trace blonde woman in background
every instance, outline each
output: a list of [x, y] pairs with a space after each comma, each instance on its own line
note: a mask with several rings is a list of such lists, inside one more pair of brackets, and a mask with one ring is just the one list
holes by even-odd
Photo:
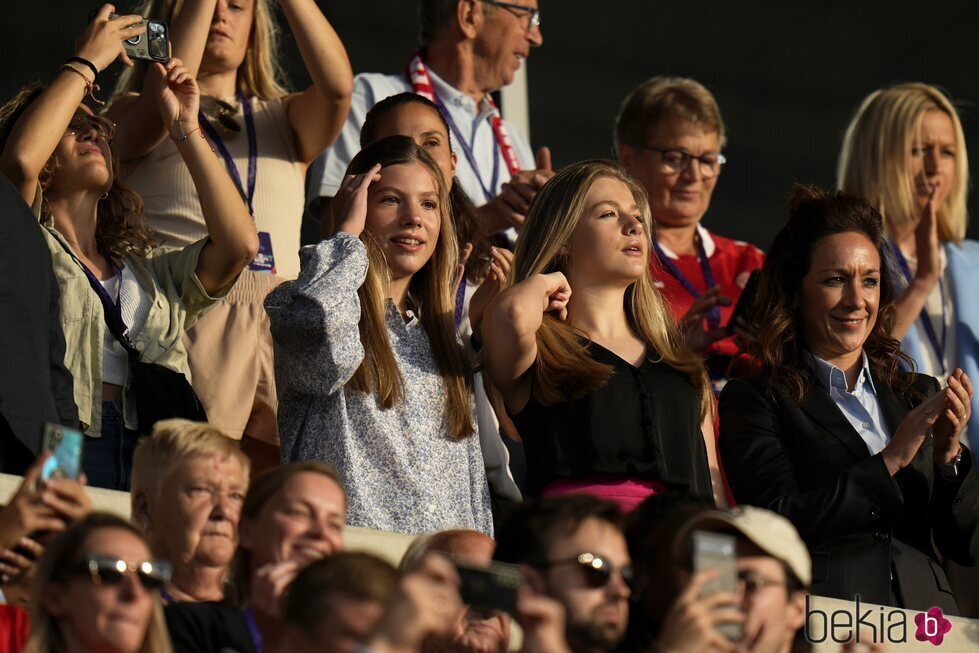
[[[173, 56], [181, 58], [192, 76], [196, 74], [202, 91], [201, 128], [235, 180], [252, 213], [261, 243], [259, 252], [228, 299], [186, 336], [194, 385], [212, 425], [242, 441], [245, 449], [259, 468], [278, 464], [277, 404], [268, 321], [261, 304], [268, 292], [283, 280], [297, 277], [306, 165], [332, 143], [345, 121], [352, 91], [352, 70], [342, 43], [313, 0], [281, 0], [277, 3], [285, 16], [313, 83], [304, 92], [288, 93], [281, 83], [280, 54], [271, 0], [147, 0], [134, 11], [169, 23]], [[142, 66], [120, 79], [120, 91], [107, 114], [119, 123], [115, 142], [129, 184], [143, 196], [149, 225], [162, 245], [183, 245], [207, 235], [196, 197], [184, 171], [180, 168], [162, 122], [145, 117]]]
[[570, 165], [551, 179], [534, 199], [517, 246], [508, 287], [485, 309], [484, 326], [486, 372], [500, 390], [527, 449], [528, 495], [546, 495], [585, 492], [612, 500], [629, 510], [649, 495], [669, 488], [724, 502], [714, 443], [711, 412], [712, 393], [700, 358], [683, 346], [675, 323], [654, 286], [649, 267], [651, 228], [649, 204], [642, 189], [613, 162], [591, 161]]
[[[913, 358], [919, 372], [943, 379], [959, 367], [971, 378], [979, 378], [979, 347], [975, 335], [979, 327], [979, 304], [976, 300], [975, 282], [979, 277], [979, 243], [966, 239], [969, 174], [966, 144], [959, 116], [949, 99], [938, 88], [922, 83], [906, 83], [876, 91], [865, 98], [847, 129], [839, 160], [838, 187], [869, 202], [884, 218], [887, 235], [899, 269], [904, 278], [904, 288], [896, 303], [897, 315], [893, 336], [901, 340], [901, 349]], [[973, 422], [965, 433], [974, 451], [979, 447], [979, 427]], [[973, 398], [972, 410], [979, 413], [979, 398]]]
[[169, 577], [169, 566], [165, 562], [153, 560], [149, 548], [137, 528], [120, 517], [104, 513], [93, 513], [63, 532], [47, 548], [39, 562], [31, 609], [31, 635], [24, 649], [25, 653], [52, 653], [68, 651], [87, 653], [110, 651], [117, 653], [173, 653], [157, 593]]
[[155, 555], [170, 562], [173, 567], [172, 579], [160, 594], [166, 604], [182, 601], [217, 601], [223, 598], [229, 570], [238, 544], [238, 524], [249, 479], [250, 463], [237, 442], [209, 425], [182, 419], [158, 421], [151, 437], [142, 440], [135, 450], [131, 493], [133, 521], [142, 528]]

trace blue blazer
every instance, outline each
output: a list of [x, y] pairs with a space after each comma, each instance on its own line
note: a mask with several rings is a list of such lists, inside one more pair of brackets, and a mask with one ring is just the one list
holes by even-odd
[[[979, 241], [965, 240], [958, 243], [944, 243], [951, 286], [950, 290], [954, 309], [953, 317], [955, 325], [957, 361], [950, 361], [951, 366], [962, 368], [975, 386], [979, 387]], [[902, 350], [913, 358], [920, 368], [922, 357], [922, 348], [929, 345], [917, 319], [901, 342]], [[972, 401], [972, 417], [967, 428], [968, 443], [973, 451], [979, 451], [979, 391]]]

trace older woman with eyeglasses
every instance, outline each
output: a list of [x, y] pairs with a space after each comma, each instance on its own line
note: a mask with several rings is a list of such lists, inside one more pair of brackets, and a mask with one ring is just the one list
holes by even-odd
[[[74, 378], [74, 398], [86, 436], [82, 465], [91, 485], [128, 490], [132, 455], [137, 440], [130, 430], [148, 431], [152, 425], [136, 414], [131, 356], [182, 375], [190, 375], [182, 335], [230, 287], [258, 249], [258, 238], [248, 211], [226, 172], [198, 129], [199, 92], [196, 82], [177, 59], [151, 69], [152, 85], [163, 121], [198, 190], [209, 236], [179, 250], [155, 249], [144, 222], [140, 197], [117, 180], [118, 169], [111, 147], [113, 124], [96, 115], [81, 101], [95, 89], [93, 74], [120, 58], [127, 62], [122, 40], [143, 32], [138, 15], [108, 20], [115, 8], [105, 4], [78, 40], [77, 56], [68, 61], [50, 86], [26, 88], [0, 110], [0, 168], [38, 215], [60, 289], [60, 315], [66, 343], [66, 366]], [[112, 332], [124, 330], [129, 340], [128, 348]]]
[[729, 362], [739, 351], [732, 334], [750, 337], [741, 324], [731, 324], [733, 310], [752, 272], [762, 266], [763, 252], [748, 243], [726, 239], [707, 230], [701, 224], [726, 159], [721, 152], [726, 142], [725, 127], [715, 98], [703, 85], [692, 79], [655, 77], [640, 85], [625, 98], [615, 124], [616, 153], [622, 166], [646, 189], [656, 230], [651, 268], [656, 282], [693, 350], [705, 353], [708, 372], [716, 395], [726, 380]]
[[59, 535], [48, 547], [40, 561], [31, 610], [31, 634], [24, 653], [50, 653], [70, 651], [80, 653], [173, 653], [161, 610], [158, 592], [169, 578], [170, 568], [166, 562], [154, 560], [144, 539], [135, 527], [120, 517], [104, 513], [93, 513]]

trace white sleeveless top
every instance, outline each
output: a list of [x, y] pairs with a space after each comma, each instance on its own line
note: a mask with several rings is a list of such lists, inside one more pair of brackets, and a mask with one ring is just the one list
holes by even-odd
[[[253, 203], [257, 230], [270, 233], [277, 275], [290, 280], [297, 277], [299, 270], [300, 229], [304, 206], [305, 164], [300, 161], [282, 100], [263, 101], [252, 97], [258, 155], [256, 182]], [[197, 241], [207, 234], [198, 197], [191, 176], [173, 141], [168, 139], [138, 162], [126, 178], [126, 183], [143, 197], [144, 213], [159, 245], [182, 247]], [[247, 191], [248, 165], [248, 140], [242, 108], [239, 104], [234, 118], [242, 128], [236, 132], [223, 128], [215, 118], [210, 121], [236, 164], [242, 184]], [[206, 116], [217, 116], [216, 105], [212, 98], [202, 97], [201, 108]], [[229, 104], [237, 104], [235, 98], [228, 98]]]

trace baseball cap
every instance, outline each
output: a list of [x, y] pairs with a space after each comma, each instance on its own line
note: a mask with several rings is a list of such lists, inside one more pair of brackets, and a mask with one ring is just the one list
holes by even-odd
[[685, 552], [689, 547], [689, 540], [694, 530], [729, 532], [733, 531], [741, 535], [764, 552], [786, 564], [803, 584], [808, 587], [812, 580], [811, 559], [807, 548], [793, 525], [785, 518], [769, 510], [748, 506], [741, 506], [728, 510], [710, 510], [699, 513], [681, 527], [676, 541], [679, 552]]

